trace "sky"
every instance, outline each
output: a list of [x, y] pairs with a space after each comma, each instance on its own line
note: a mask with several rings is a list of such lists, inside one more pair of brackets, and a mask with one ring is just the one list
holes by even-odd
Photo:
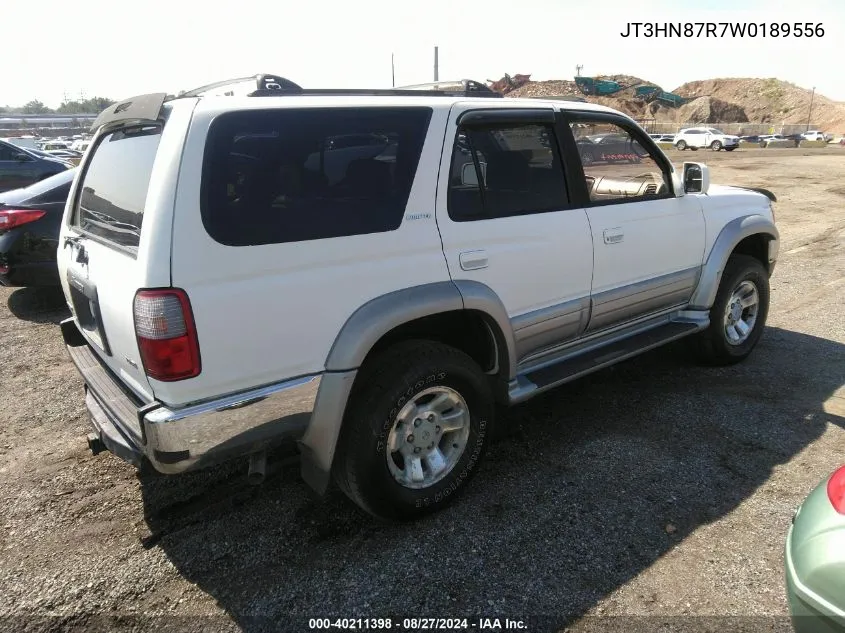
[[[686, 81], [722, 77], [776, 77], [844, 102], [845, 98], [845, 0], [495, 0], [380, 0], [338, 1], [240, 0], [213, 5], [195, 0], [175, 0], [143, 10], [144, 4], [115, 0], [43, 0], [37, 3], [6, 2], [2, 21], [29, 45], [7, 49], [0, 65], [0, 104], [19, 105], [36, 98], [54, 108], [67, 98], [100, 96], [119, 99], [150, 92], [177, 92], [220, 80], [262, 73], [278, 74], [308, 88], [391, 87], [391, 54], [394, 54], [396, 86], [433, 80], [433, 47], [439, 46], [439, 79], [499, 79], [503, 74], [530, 73], [533, 80], [573, 78], [580, 63], [582, 75], [625, 74], [643, 77], [670, 91]], [[668, 38], [622, 37], [630, 22], [778, 22], [822, 24], [822, 37]], [[24, 40], [27, 24], [33, 30]]]

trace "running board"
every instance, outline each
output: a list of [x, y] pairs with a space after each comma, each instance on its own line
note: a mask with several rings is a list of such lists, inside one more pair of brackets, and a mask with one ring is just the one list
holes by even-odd
[[702, 330], [700, 324], [691, 322], [669, 322], [664, 325], [650, 329], [630, 337], [562, 360], [556, 363], [526, 372], [511, 383], [509, 390], [509, 403], [514, 404], [522, 402], [540, 393], [676, 340]]

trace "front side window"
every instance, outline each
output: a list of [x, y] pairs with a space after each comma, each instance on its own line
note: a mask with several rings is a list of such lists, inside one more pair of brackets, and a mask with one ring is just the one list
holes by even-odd
[[160, 124], [128, 127], [106, 134], [96, 145], [93, 156], [83, 175], [74, 222], [81, 230], [110, 243], [134, 250], [139, 244], [144, 210], [155, 158], [158, 149], [162, 128]]
[[456, 221], [482, 220], [549, 211], [562, 210], [568, 203], [563, 171], [558, 154], [554, 131], [551, 125], [538, 124], [477, 126], [459, 129], [453, 150], [447, 207], [450, 218]]
[[220, 116], [211, 126], [206, 147], [201, 207], [203, 224], [211, 237], [224, 245], [240, 246], [295, 242], [390, 231], [400, 227], [411, 190], [432, 110], [425, 107], [387, 108], [341, 108], [281, 109], [235, 112]]
[[645, 148], [635, 136], [617, 124], [600, 121], [579, 120], [571, 125], [583, 170], [590, 201], [594, 203], [645, 200], [669, 195], [671, 191], [670, 176], [652, 154], [650, 150]]

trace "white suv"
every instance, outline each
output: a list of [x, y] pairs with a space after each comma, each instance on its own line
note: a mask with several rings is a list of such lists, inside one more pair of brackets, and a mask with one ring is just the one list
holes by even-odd
[[706, 127], [682, 128], [674, 138], [674, 144], [678, 150], [684, 150], [688, 148], [692, 150], [696, 150], [700, 148], [709, 148], [715, 151], [721, 150], [732, 151], [738, 147], [739, 143], [739, 137], [734, 135], [729, 135], [715, 128]]
[[811, 130], [803, 133], [801, 135], [804, 139], [812, 141], [824, 141], [826, 142], [830, 140], [830, 135], [826, 135], [822, 132], [817, 130]]
[[139, 96], [110, 106], [95, 122], [96, 134], [73, 183], [61, 228], [58, 263], [71, 318], [61, 323], [67, 349], [86, 383], [85, 398], [93, 428], [88, 445], [167, 473], [178, 473], [234, 458], [249, 459], [250, 478], [261, 481], [268, 447], [288, 437], [299, 441], [304, 479], [321, 493], [332, 479], [361, 507], [381, 517], [410, 518], [442, 507], [466, 486], [489, 442], [496, 404], [511, 405], [665, 343], [686, 337], [703, 360], [734, 363], [749, 355], [762, 333], [769, 305], [769, 281], [779, 249], [770, 192], [710, 185], [707, 166], [688, 162], [681, 173], [631, 118], [605, 107], [575, 102], [501, 98], [475, 82], [463, 82], [461, 90], [308, 91], [278, 77], [260, 76], [166, 99], [164, 93]]

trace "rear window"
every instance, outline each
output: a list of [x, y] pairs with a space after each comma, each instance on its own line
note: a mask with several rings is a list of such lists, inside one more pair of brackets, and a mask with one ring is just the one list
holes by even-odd
[[126, 248], [137, 249], [140, 237], [145, 203], [154, 161], [161, 135], [161, 125], [148, 125], [123, 129], [107, 134], [97, 143], [92, 157], [83, 175], [75, 222], [80, 229], [101, 239]]
[[207, 143], [203, 174], [202, 219], [208, 234], [218, 242], [233, 246], [294, 242], [396, 230], [401, 224], [431, 115], [430, 107], [366, 108], [281, 109], [238, 112], [221, 115], [211, 126]]

